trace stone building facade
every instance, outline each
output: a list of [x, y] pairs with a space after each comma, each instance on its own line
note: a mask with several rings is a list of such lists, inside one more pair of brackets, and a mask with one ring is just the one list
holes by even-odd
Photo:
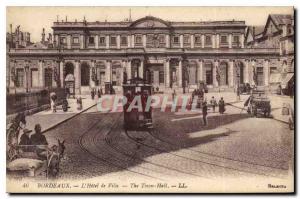
[[285, 15], [271, 14], [267, 19], [266, 24], [261, 27], [248, 27], [246, 31], [245, 39], [247, 48], [271, 48], [278, 49], [279, 53], [279, 65], [275, 66], [271, 66], [270, 71], [270, 85], [274, 87], [280, 85], [284, 89], [292, 89], [294, 88], [287, 88], [294, 84], [294, 23], [294, 19], [293, 15]]
[[254, 84], [254, 76], [257, 76], [259, 80], [257, 84], [269, 88], [270, 84], [270, 75], [273, 68], [281, 65], [282, 61], [280, 54], [279, 47], [272, 48], [268, 47], [264, 48], [249, 47], [245, 40], [246, 28], [245, 21], [217, 21], [195, 22], [172, 22], [149, 16], [134, 21], [112, 22], [88, 22], [84, 20], [80, 22], [56, 21], [53, 25], [53, 38], [52, 45], [45, 46], [39, 45], [21, 49], [12, 49], [8, 52], [10, 68], [10, 77], [9, 88], [18, 92], [31, 91], [49, 87], [64, 87], [66, 75], [74, 75], [76, 94], [88, 94], [91, 88], [102, 87], [109, 81], [117, 92], [121, 91], [124, 75], [129, 79], [139, 77], [143, 78], [154, 86], [166, 92], [171, 92], [173, 88], [181, 92], [181, 88], [194, 89], [201, 82], [206, 83], [210, 89], [233, 90], [238, 84], [245, 83]]

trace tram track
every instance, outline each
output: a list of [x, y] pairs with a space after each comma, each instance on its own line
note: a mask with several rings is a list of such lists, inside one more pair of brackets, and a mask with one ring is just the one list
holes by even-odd
[[[190, 172], [184, 171], [177, 169], [164, 165], [146, 160], [135, 156], [136, 154], [136, 152], [132, 155], [128, 153], [126, 149], [119, 147], [121, 146], [117, 144], [113, 144], [113, 141], [116, 142], [121, 138], [116, 137], [122, 133], [119, 129], [119, 131], [113, 131], [109, 132], [107, 136], [112, 136], [110, 135], [114, 132], [118, 135], [114, 137], [106, 137], [105, 140], [108, 146], [115, 150], [116, 152], [125, 156], [129, 158], [129, 160], [133, 160], [134, 159], [145, 164], [159, 168], [159, 170], [163, 169], [168, 171], [169, 172], [171, 171], [177, 173], [189, 176], [189, 177], [193, 177], [208, 178], [208, 177], [195, 174]], [[161, 175], [169, 175], [162, 172], [163, 171], [158, 171], [154, 169], [152, 169], [152, 171]], [[149, 170], [149, 167], [148, 167], [137, 165], [138, 166], [143, 168]], [[172, 178], [174, 177], [173, 174], [171, 175], [168, 176]]]
[[[94, 153], [91, 152], [85, 144], [84, 142], [84, 138], [92, 136], [88, 135], [90, 136], [86, 136], [91, 132], [91, 130], [96, 128], [96, 126], [99, 122], [100, 121], [96, 122], [92, 125], [79, 137], [78, 142], [79, 145], [81, 149], [96, 159], [108, 165], [109, 166], [114, 166], [114, 167], [119, 169], [126, 170], [133, 173], [146, 177], [158, 180], [163, 180], [163, 179], [152, 176], [141, 172], [135, 171], [132, 170], [126, 167], [116, 163], [115, 161], [110, 161], [107, 159], [94, 154]], [[94, 144], [98, 144], [93, 141], [95, 137], [95, 135], [99, 134], [99, 131], [97, 131], [97, 133], [93, 136], [92, 137], [92, 140], [88, 140], [90, 141], [89, 146], [93, 143]], [[111, 126], [108, 131], [109, 132], [112, 130], [118, 120], [116, 120]], [[108, 113], [105, 113], [105, 116], [102, 117], [105, 118], [107, 117]], [[119, 163], [120, 162], [123, 160], [119, 159]], [[96, 146], [97, 148], [97, 145]]]
[[[154, 149], [160, 152], [161, 153], [167, 153], [175, 157], [180, 157], [178, 158], [184, 159], [190, 161], [197, 162], [199, 163], [208, 165], [212, 167], [217, 167], [225, 170], [229, 170], [237, 172], [245, 173], [254, 175], [263, 176], [273, 177], [277, 177], [279, 176], [269, 175], [264, 173], [260, 173], [252, 171], [249, 171], [232, 167], [228, 166], [224, 166], [217, 163], [207, 162], [203, 160], [186, 157], [185, 156], [176, 154], [172, 152], [170, 152], [166, 150], [161, 149], [157, 147], [156, 147], [137, 141], [129, 135], [128, 135], [130, 139], [131, 139], [137, 143], [146, 147]], [[223, 162], [218, 162], [221, 163]]]

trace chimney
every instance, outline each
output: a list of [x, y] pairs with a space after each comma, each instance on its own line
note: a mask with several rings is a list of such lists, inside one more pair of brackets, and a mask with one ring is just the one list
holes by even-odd
[[45, 42], [45, 29], [43, 27], [42, 34], [42, 42]]

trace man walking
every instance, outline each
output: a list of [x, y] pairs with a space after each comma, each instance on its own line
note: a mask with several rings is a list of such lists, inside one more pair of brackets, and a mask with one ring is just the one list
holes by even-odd
[[205, 100], [203, 103], [202, 110], [203, 120], [204, 126], [207, 126], [207, 103]]
[[213, 112], [215, 112], [215, 108], [217, 104], [216, 99], [214, 97], [213, 95], [210, 102], [213, 110]]

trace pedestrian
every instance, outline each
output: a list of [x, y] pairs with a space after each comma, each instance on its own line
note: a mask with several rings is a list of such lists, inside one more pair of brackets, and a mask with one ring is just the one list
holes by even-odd
[[81, 110], [82, 108], [82, 100], [80, 96], [77, 98], [77, 110]]
[[101, 92], [99, 88], [98, 88], [97, 92], [98, 98], [101, 98]]
[[225, 112], [225, 100], [224, 102], [223, 97], [221, 97], [221, 99], [219, 101], [219, 113], [222, 114]]
[[91, 90], [91, 96], [92, 100], [94, 100], [95, 94], [95, 92], [93, 88]]
[[215, 112], [215, 108], [217, 104], [216, 99], [214, 97], [213, 95], [210, 101], [213, 111], [214, 112]]
[[205, 100], [202, 105], [202, 110], [203, 120], [204, 126], [207, 126], [207, 103]]
[[172, 95], [172, 100], [174, 101], [176, 96], [176, 92], [174, 88]]

